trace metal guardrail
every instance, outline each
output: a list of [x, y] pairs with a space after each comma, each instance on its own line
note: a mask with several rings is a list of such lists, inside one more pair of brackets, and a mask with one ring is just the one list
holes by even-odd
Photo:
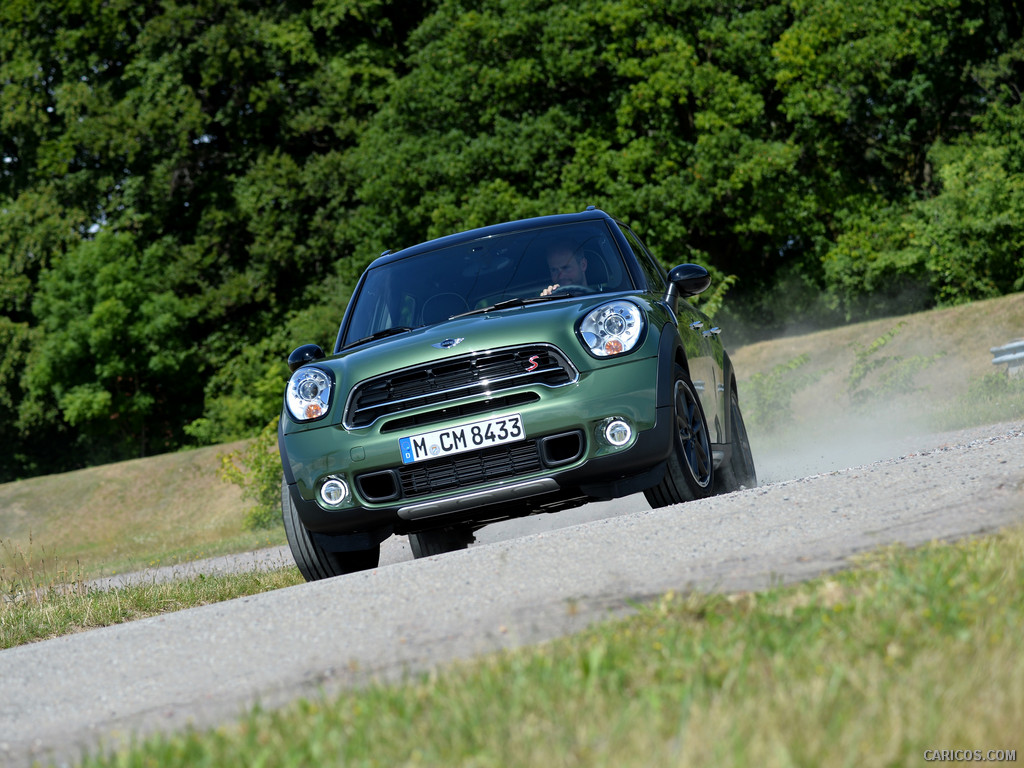
[[991, 348], [990, 351], [994, 356], [993, 365], [1007, 364], [1007, 372], [1009, 376], [1024, 375], [1024, 338], [999, 347]]

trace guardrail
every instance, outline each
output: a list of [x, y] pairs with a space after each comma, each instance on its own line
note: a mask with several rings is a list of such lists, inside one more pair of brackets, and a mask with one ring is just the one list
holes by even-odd
[[990, 351], [994, 356], [993, 365], [1007, 364], [1007, 372], [1009, 376], [1015, 376], [1024, 374], [1024, 338], [999, 347], [991, 348]]

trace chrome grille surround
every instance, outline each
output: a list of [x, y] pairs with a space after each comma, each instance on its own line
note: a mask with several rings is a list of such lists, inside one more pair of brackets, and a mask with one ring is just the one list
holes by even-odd
[[[575, 383], [579, 377], [579, 372], [568, 358], [555, 346], [548, 344], [532, 344], [481, 351], [401, 369], [361, 381], [350, 392], [344, 411], [343, 426], [347, 429], [357, 429], [371, 426], [379, 419], [427, 406], [489, 396], [496, 392], [532, 385], [539, 385], [553, 388]], [[537, 365], [536, 370], [527, 370], [535, 361]]]

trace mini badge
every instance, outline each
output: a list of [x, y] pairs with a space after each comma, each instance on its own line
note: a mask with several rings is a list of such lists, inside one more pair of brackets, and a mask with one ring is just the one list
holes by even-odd
[[461, 337], [459, 338], [448, 338], [431, 346], [441, 349], [450, 349], [456, 346], [462, 342], [465, 339]]

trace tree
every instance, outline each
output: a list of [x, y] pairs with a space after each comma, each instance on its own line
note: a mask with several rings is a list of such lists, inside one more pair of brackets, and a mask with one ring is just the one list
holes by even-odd
[[[279, 329], [285, 313], [325, 300], [327, 291], [344, 292], [332, 275], [347, 242], [337, 234], [353, 204], [345, 157], [401, 62], [400, 45], [428, 8], [373, 0], [323, 0], [271, 5], [243, 0], [130, 4], [123, 0], [27, 3], [16, 0], [0, 8], [0, 89], [5, 109], [0, 116], [0, 315], [14, 326], [40, 330], [38, 354], [25, 358], [25, 387], [9, 385], [4, 391], [26, 399], [17, 422], [23, 430], [59, 429], [76, 440], [91, 439], [93, 458], [181, 445], [183, 421], [201, 415], [207, 383], [233, 366], [250, 369], [240, 354]], [[137, 351], [158, 349], [156, 360], [130, 360], [121, 354], [124, 346]], [[258, 429], [270, 415], [255, 412], [239, 422]], [[84, 350], [97, 356], [95, 364], [75, 369]], [[86, 313], [64, 329], [71, 312]], [[167, 360], [180, 367], [169, 379]], [[65, 466], [50, 455], [51, 470]]]

